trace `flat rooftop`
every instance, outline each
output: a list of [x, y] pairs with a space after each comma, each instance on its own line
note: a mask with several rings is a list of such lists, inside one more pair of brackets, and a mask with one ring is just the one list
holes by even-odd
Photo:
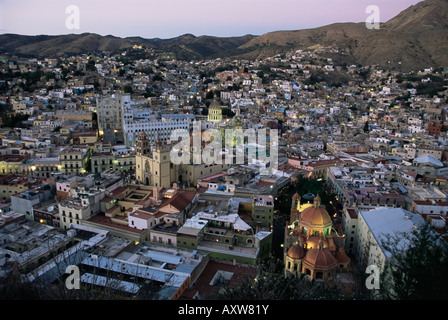
[[[380, 246], [383, 241], [386, 241], [386, 236], [389, 235], [393, 237], [397, 236], [401, 233], [410, 233], [417, 227], [421, 226], [425, 223], [424, 219], [419, 215], [401, 208], [378, 207], [368, 211], [360, 211], [360, 214], [368, 226], [372, 234]], [[407, 246], [407, 241], [404, 239], [397, 245], [403, 248]], [[384, 254], [388, 257], [390, 257], [390, 253], [386, 252], [382, 249]]]
[[198, 244], [197, 248], [200, 250], [211, 251], [228, 254], [235, 255], [252, 258], [256, 258], [258, 254], [259, 248], [254, 247], [250, 246], [240, 245], [232, 245], [232, 249], [229, 249], [230, 245], [229, 244], [212, 241], [203, 240]]

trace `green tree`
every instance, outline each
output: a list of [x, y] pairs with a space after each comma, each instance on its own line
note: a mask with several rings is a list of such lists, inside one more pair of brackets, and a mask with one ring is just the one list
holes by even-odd
[[292, 200], [292, 196], [297, 192], [301, 196], [310, 193], [314, 195], [319, 195], [321, 202], [325, 207], [330, 216], [337, 212], [338, 201], [336, 199], [336, 195], [327, 191], [323, 183], [315, 179], [309, 179], [302, 175], [298, 175], [296, 183], [285, 188], [278, 194], [274, 203], [275, 207], [275, 210], [279, 210], [281, 214], [287, 215], [289, 217], [291, 206]]
[[47, 72], [45, 75], [45, 79], [48, 81], [50, 79], [55, 79], [55, 74], [52, 72]]
[[206, 97], [204, 98], [209, 99], [213, 99], [214, 97], [214, 92], [211, 90], [206, 93]]
[[366, 133], [368, 133], [370, 131], [369, 127], [369, 123], [367, 120], [364, 125], [363, 131]]
[[223, 108], [222, 111], [222, 115], [227, 117], [231, 118], [236, 115], [235, 114], [230, 108], [229, 108]]
[[2, 127], [7, 127], [11, 128], [18, 127], [23, 127], [22, 122], [28, 120], [29, 116], [24, 114], [19, 113], [15, 114], [7, 112], [1, 114], [2, 121], [3, 123]]
[[271, 257], [264, 263], [262, 263], [255, 277], [250, 274], [229, 285], [225, 286], [217, 293], [209, 297], [209, 299], [242, 300], [339, 300], [346, 299], [339, 287], [335, 285], [331, 286], [321, 282], [310, 281], [305, 277], [283, 274], [283, 265]]
[[123, 88], [124, 93], [128, 93], [132, 94], [133, 93], [133, 89], [132, 86], [128, 85], [125, 85]]
[[152, 81], [163, 81], [163, 79], [162, 75], [158, 74], [155, 74], [152, 79], [154, 80]]
[[86, 66], [86, 71], [96, 71], [95, 60], [91, 58], [90, 58], [87, 63]]
[[380, 292], [381, 298], [399, 300], [448, 299], [448, 246], [442, 235], [435, 231], [430, 225], [426, 223], [410, 233], [398, 233], [392, 236], [387, 237], [383, 244], [384, 250], [390, 253], [391, 257], [387, 260], [385, 268], [380, 281]]

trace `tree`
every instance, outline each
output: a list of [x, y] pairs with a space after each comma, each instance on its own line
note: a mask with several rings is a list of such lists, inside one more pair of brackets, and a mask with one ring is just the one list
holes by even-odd
[[243, 300], [341, 300], [346, 298], [341, 291], [336, 285], [330, 286], [322, 282], [309, 281], [306, 277], [291, 275], [283, 275], [283, 265], [272, 257], [262, 263], [255, 277], [249, 275], [235, 282], [223, 287], [218, 293], [208, 297], [210, 299]]
[[213, 99], [214, 97], [214, 92], [210, 90], [210, 92], [209, 90], [206, 94], [206, 97], [204, 98], [209, 99]]
[[448, 300], [448, 245], [441, 235], [434, 230], [429, 224], [425, 224], [417, 229], [409, 233], [398, 233], [392, 236], [387, 237], [383, 244], [384, 249], [391, 254], [391, 258], [386, 262], [385, 269], [380, 280], [380, 294], [382, 298], [387, 299], [402, 300], [439, 299]]
[[[31, 259], [26, 258], [19, 262], [13, 258], [6, 262], [9, 268], [5, 268], [4, 272], [0, 277], [0, 300], [97, 300], [148, 299], [152, 298], [148, 286], [134, 297], [122, 291], [123, 287], [120, 281], [125, 279], [123, 275], [109, 270], [104, 270], [94, 262], [87, 267], [81, 263], [87, 254], [77, 240], [66, 242], [53, 240], [60, 235], [60, 230], [48, 230], [45, 246], [49, 249], [44, 255], [43, 253], [37, 263]], [[96, 282], [100, 277], [106, 280], [101, 287], [81, 281], [79, 288], [71, 288], [66, 285], [70, 281], [67, 266], [77, 266], [83, 275], [89, 274], [90, 279]], [[39, 270], [45, 270], [42, 274]]]
[[86, 65], [86, 71], [96, 71], [95, 60], [91, 58], [92, 59], [89, 59]]
[[366, 121], [363, 129], [364, 133], [368, 133], [370, 131], [369, 127], [369, 123], [370, 122]]
[[24, 114], [18, 113], [14, 114], [12, 113], [6, 112], [1, 114], [1, 118], [3, 123], [1, 127], [8, 127], [12, 128], [17, 127], [23, 127], [23, 126], [22, 122], [28, 120], [29, 116]]
[[52, 72], [49, 72], [45, 73], [45, 78], [47, 81], [51, 79], [55, 79], [55, 74]]
[[163, 78], [161, 74], [155, 74], [152, 79], [154, 82], [157, 81], [163, 81]]
[[313, 195], [317, 195], [321, 198], [321, 202], [325, 207], [327, 211], [332, 216], [336, 211], [335, 207], [338, 206], [338, 202], [334, 193], [329, 193], [322, 182], [315, 179], [309, 179], [302, 175], [298, 175], [297, 181], [294, 185], [290, 185], [277, 195], [275, 203], [275, 209], [289, 216], [290, 208], [291, 210], [292, 197], [296, 192], [302, 196], [308, 193], [312, 193]]
[[222, 111], [222, 115], [227, 117], [231, 118], [236, 115], [235, 114], [230, 108], [229, 108], [223, 108]]
[[132, 94], [133, 93], [133, 89], [132, 86], [128, 85], [125, 85], [123, 88], [124, 93], [128, 93]]

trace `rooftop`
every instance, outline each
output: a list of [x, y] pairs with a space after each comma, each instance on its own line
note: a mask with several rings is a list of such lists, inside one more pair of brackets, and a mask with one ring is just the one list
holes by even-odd
[[108, 217], [100, 215], [96, 215], [85, 221], [89, 222], [99, 226], [97, 227], [100, 228], [103, 226], [107, 228], [106, 229], [110, 228], [139, 234], [143, 233], [146, 230], [141, 230], [136, 228], [130, 227], [127, 225], [117, 223], [112, 221], [112, 219]]
[[431, 155], [425, 154], [426, 155], [422, 155], [414, 159], [413, 162], [422, 163], [429, 163], [435, 166], [442, 167], [444, 166], [443, 163]]
[[255, 206], [263, 206], [274, 207], [274, 201], [272, 196], [270, 195], [254, 195], [253, 197]]
[[[366, 211], [361, 211], [360, 214], [362, 216], [376, 240], [382, 248], [382, 250], [387, 257], [391, 257], [389, 252], [384, 252], [384, 249], [381, 244], [385, 241], [387, 236], [399, 236], [400, 233], [409, 233], [425, 223], [423, 218], [419, 215], [401, 208], [378, 207], [372, 210]], [[398, 245], [400, 247], [405, 248], [408, 244], [404, 238]]]

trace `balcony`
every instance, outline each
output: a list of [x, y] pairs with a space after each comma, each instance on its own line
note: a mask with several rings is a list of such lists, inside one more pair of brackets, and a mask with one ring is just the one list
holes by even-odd
[[209, 227], [205, 230], [205, 236], [210, 235], [220, 236], [224, 237], [233, 238], [234, 234], [234, 233], [232, 230], [219, 228]]

